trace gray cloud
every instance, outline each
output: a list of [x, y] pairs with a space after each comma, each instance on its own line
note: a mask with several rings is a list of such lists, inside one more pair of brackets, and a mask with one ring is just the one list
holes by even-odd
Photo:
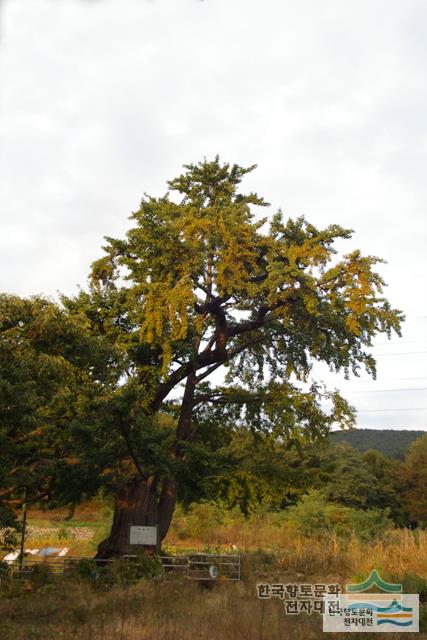
[[[389, 262], [382, 269], [392, 301], [412, 316], [427, 316], [425, 295], [426, 195], [425, 167], [427, 146], [425, 65], [427, 6], [419, 0], [343, 3], [338, 0], [289, 2], [249, 0], [158, 0], [154, 2], [106, 0], [15, 0], [3, 3], [0, 57], [1, 289], [24, 294], [75, 290], [77, 283], [84, 284], [90, 263], [99, 255], [103, 235], [123, 235], [128, 225], [127, 216], [136, 208], [143, 192], [160, 193], [184, 163], [219, 153], [227, 161], [260, 165], [246, 183], [291, 215], [304, 214], [318, 226], [336, 222], [356, 229], [355, 237], [348, 246], [385, 257]], [[382, 378], [427, 374], [423, 356], [378, 359]], [[424, 426], [427, 413], [364, 414], [363, 425]], [[407, 322], [405, 340], [422, 340], [425, 334], [426, 319]], [[397, 395], [399, 406], [427, 406], [427, 394]], [[367, 394], [357, 405], [373, 408], [377, 394]]]

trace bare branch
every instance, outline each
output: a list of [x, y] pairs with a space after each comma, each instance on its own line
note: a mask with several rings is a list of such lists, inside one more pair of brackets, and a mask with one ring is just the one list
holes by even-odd
[[219, 362], [213, 365], [204, 372], [198, 376], [197, 377], [196, 379], [197, 383], [209, 376], [210, 374], [221, 366], [225, 365], [225, 361], [223, 362]]
[[192, 279], [196, 287], [203, 291], [206, 295], [207, 297], [213, 299], [211, 300], [216, 300], [216, 296], [214, 296], [208, 288], [197, 280], [196, 278], [192, 276]]
[[218, 405], [237, 404], [243, 405], [244, 404], [251, 404], [259, 402], [266, 398], [262, 396], [258, 395], [253, 395], [249, 392], [247, 392], [247, 395], [236, 396], [232, 396], [226, 393], [213, 393], [209, 394], [209, 393], [197, 396], [196, 395], [195, 401], [195, 405], [199, 404], [203, 402], [207, 402]]

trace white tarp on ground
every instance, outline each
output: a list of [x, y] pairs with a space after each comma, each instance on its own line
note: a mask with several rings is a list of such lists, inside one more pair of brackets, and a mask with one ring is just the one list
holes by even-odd
[[[24, 553], [27, 555], [35, 556], [37, 555], [41, 556], [58, 557], [63, 557], [67, 555], [70, 549], [66, 547], [64, 548], [53, 548], [31, 549], [26, 549]], [[19, 550], [17, 551], [9, 552], [3, 559], [3, 561], [9, 564], [13, 563], [19, 556]]]
[[17, 559], [19, 555], [19, 551], [15, 551], [7, 554], [3, 559], [3, 561], [9, 564], [11, 564], [13, 561]]

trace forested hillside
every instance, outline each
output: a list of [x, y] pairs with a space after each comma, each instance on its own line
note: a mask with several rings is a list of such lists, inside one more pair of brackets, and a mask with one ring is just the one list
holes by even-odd
[[337, 443], [347, 443], [362, 453], [370, 449], [378, 450], [388, 456], [403, 459], [412, 442], [426, 433], [426, 431], [416, 430], [366, 429], [356, 429], [352, 431], [337, 431], [332, 434], [332, 442]]

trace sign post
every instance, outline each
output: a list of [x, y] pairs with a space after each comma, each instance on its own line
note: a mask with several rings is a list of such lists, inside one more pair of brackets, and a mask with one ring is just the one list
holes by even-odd
[[160, 542], [158, 532], [158, 525], [153, 526], [149, 526], [131, 525], [129, 533], [129, 542], [130, 546], [155, 547], [158, 554], [160, 550]]

